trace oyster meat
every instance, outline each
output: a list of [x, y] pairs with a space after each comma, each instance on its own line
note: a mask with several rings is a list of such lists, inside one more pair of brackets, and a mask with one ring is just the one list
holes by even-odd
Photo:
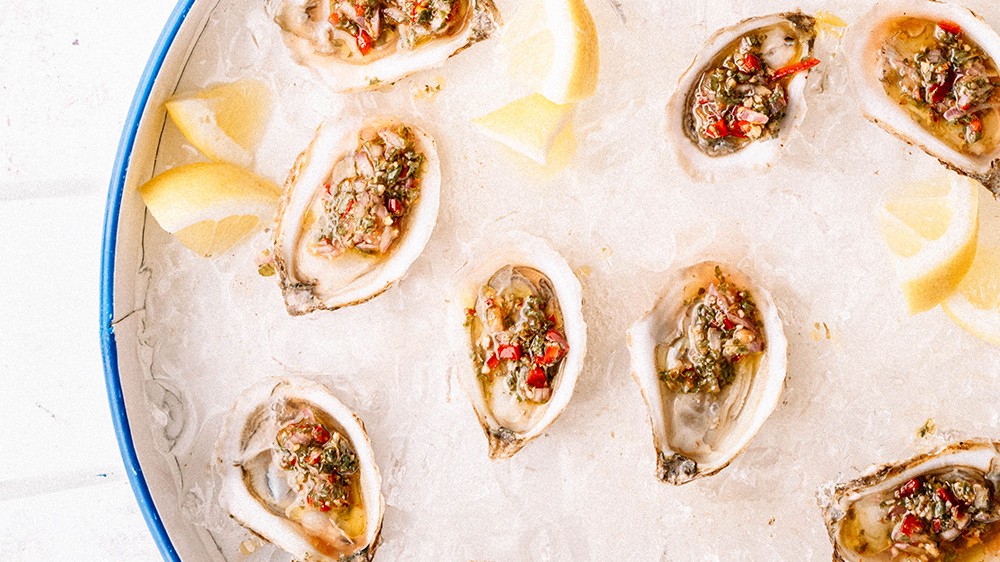
[[1000, 36], [979, 17], [957, 3], [926, 0], [882, 0], [847, 33], [845, 43], [855, 92], [865, 116], [889, 132], [940, 160], [944, 165], [981, 182], [996, 195], [1000, 194]]
[[273, 258], [288, 312], [294, 316], [320, 309], [332, 310], [371, 299], [395, 284], [422, 252], [436, 223], [439, 205], [441, 176], [436, 148], [431, 138], [421, 130], [394, 119], [382, 118], [359, 125], [343, 121], [323, 123], [307, 149], [298, 157], [287, 179], [279, 205], [274, 233]]
[[439, 65], [455, 53], [491, 35], [498, 27], [499, 15], [492, 0], [366, 0], [362, 2], [343, 0], [271, 0], [269, 11], [280, 28], [286, 45], [295, 61], [313, 70], [337, 92], [355, 91], [393, 82], [414, 72]]
[[632, 376], [638, 384], [649, 409], [657, 461], [657, 476], [663, 481], [676, 485], [716, 473], [727, 466], [746, 446], [776, 406], [785, 382], [787, 343], [776, 307], [768, 292], [737, 269], [716, 262], [702, 262], [681, 270], [668, 280], [666, 291], [653, 308], [628, 330], [627, 343], [630, 351]]
[[569, 404], [586, 352], [586, 327], [582, 315], [581, 286], [564, 259], [543, 241], [522, 233], [512, 233], [498, 243], [492, 253], [485, 252], [459, 276], [463, 279], [455, 315], [456, 336], [471, 359], [471, 365], [460, 368], [459, 376], [487, 437], [490, 457], [494, 459], [509, 458], [548, 427]]
[[373, 556], [381, 527], [384, 505], [381, 489], [381, 479], [363, 423], [322, 385], [300, 378], [267, 378], [244, 391], [225, 420], [216, 447], [214, 469], [221, 481], [220, 503], [238, 523], [301, 560], [333, 561], [368, 560]]
[[873, 467], [860, 477], [849, 482], [825, 486], [818, 495], [829, 535], [834, 547], [834, 561], [871, 561], [1000, 560], [1000, 441], [970, 440], [947, 445], [931, 452], [899, 463]]
[[811, 55], [816, 33], [814, 18], [800, 13], [782, 13], [748, 19], [716, 32], [703, 47], [682, 77], [667, 106], [667, 135], [673, 144], [678, 161], [688, 174], [697, 179], [714, 181], [719, 174], [737, 174], [752, 170], [763, 171], [769, 168], [788, 139], [790, 133], [805, 116], [805, 81], [810, 69], [820, 62]]

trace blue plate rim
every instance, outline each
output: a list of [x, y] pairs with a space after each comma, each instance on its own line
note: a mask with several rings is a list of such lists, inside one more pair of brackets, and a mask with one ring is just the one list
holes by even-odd
[[118, 364], [118, 356], [113, 324], [114, 314], [114, 280], [119, 216], [126, 177], [141, 118], [148, 103], [155, 80], [162, 68], [165, 58], [190, 10], [196, 0], [178, 0], [166, 23], [149, 57], [132, 101], [118, 146], [111, 177], [105, 215], [101, 264], [100, 295], [100, 340], [103, 358], [105, 381], [114, 426], [120, 451], [133, 492], [148, 527], [164, 560], [181, 561], [156, 508], [137, 456], [126, 411]]

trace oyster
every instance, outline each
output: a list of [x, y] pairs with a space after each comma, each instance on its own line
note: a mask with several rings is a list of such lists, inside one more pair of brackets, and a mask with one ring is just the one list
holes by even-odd
[[522, 233], [513, 233], [498, 242], [493, 253], [483, 252], [480, 260], [467, 266], [459, 277], [465, 281], [460, 288], [454, 322], [456, 337], [468, 351], [472, 364], [459, 369], [459, 377], [487, 437], [491, 459], [509, 458], [548, 427], [563, 411], [571, 399], [586, 351], [586, 325], [583, 319], [581, 287], [565, 260], [544, 241]]
[[926, 454], [895, 464], [873, 467], [860, 477], [849, 482], [829, 485], [820, 490], [818, 497], [837, 561], [864, 561], [995, 560], [1000, 554], [1000, 441], [970, 440], [948, 445]]
[[681, 270], [668, 280], [666, 292], [649, 312], [632, 325], [627, 334], [633, 377], [638, 384], [649, 409], [657, 461], [657, 476], [663, 481], [677, 485], [718, 472], [729, 464], [746, 446], [776, 406], [784, 384], [787, 343], [776, 307], [768, 292], [737, 269], [716, 262], [702, 262]]
[[343, 121], [323, 123], [309, 146], [297, 159], [285, 184], [277, 213], [273, 254], [288, 312], [294, 316], [320, 309], [333, 310], [371, 299], [395, 284], [422, 252], [436, 223], [439, 205], [441, 176], [436, 148], [431, 138], [421, 130], [392, 119], [371, 120], [362, 126]]
[[304, 379], [290, 377], [266, 379], [246, 389], [226, 417], [216, 446], [214, 469], [221, 480], [220, 503], [238, 523], [301, 560], [368, 560], [373, 556], [381, 527], [384, 505], [381, 489], [381, 479], [363, 423], [322, 385]]
[[995, 194], [1000, 195], [1000, 36], [976, 15], [958, 4], [924, 0], [882, 0], [847, 33], [845, 42], [854, 88], [864, 115], [889, 132], [940, 160], [944, 165], [981, 182]]
[[804, 92], [808, 70], [820, 62], [811, 56], [815, 34], [815, 19], [801, 13], [782, 13], [748, 19], [718, 31], [706, 43], [682, 76], [667, 106], [667, 134], [673, 145], [678, 161], [687, 173], [697, 179], [713, 181], [719, 173], [743, 173], [750, 170], [763, 171], [769, 168], [788, 139], [790, 133], [804, 118], [806, 107]]
[[271, 0], [269, 11], [281, 29], [283, 38], [294, 60], [315, 72], [337, 92], [354, 91], [396, 81], [414, 72], [439, 65], [455, 53], [491, 35], [498, 27], [499, 13], [491, 0], [367, 0], [363, 3], [345, 0]]

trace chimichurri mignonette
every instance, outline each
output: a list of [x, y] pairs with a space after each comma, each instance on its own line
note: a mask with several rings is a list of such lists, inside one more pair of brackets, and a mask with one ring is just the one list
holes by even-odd
[[458, 337], [469, 354], [459, 375], [488, 439], [490, 457], [496, 459], [510, 457], [552, 423], [569, 402], [581, 367], [586, 345], [586, 327], [583, 320], [580, 284], [562, 257], [541, 240], [521, 233], [512, 233], [478, 255], [460, 275], [463, 280], [459, 300], [461, 306]]
[[996, 194], [1000, 193], [1000, 36], [981, 19], [965, 8], [953, 2], [944, 3], [927, 0], [882, 0], [849, 31], [845, 43], [856, 96], [866, 116], [883, 128], [937, 158], [949, 167], [982, 183]]
[[467, 47], [490, 36], [498, 27], [499, 15], [491, 0], [270, 0], [269, 9], [294, 60], [312, 69], [329, 85], [337, 91], [350, 91], [369, 88], [393, 82], [411, 73], [441, 64], [449, 57]]
[[632, 372], [649, 408], [657, 457], [657, 476], [670, 484], [680, 484], [718, 472], [740, 453], [775, 407], [784, 383], [787, 345], [775, 305], [766, 291], [737, 269], [716, 262], [703, 262], [681, 270], [668, 280], [666, 292], [650, 312], [636, 322], [628, 332]]
[[805, 77], [820, 61], [812, 56], [815, 22], [813, 18], [799, 13], [788, 13], [753, 18], [717, 32], [702, 49], [681, 79], [668, 107], [668, 128], [680, 162], [690, 175], [712, 181], [718, 173], [765, 169], [771, 165], [789, 130], [796, 126], [804, 114], [805, 103], [804, 94]]
[[909, 111], [913, 119], [917, 120], [927, 131], [958, 151], [979, 154], [996, 148], [1000, 142], [1000, 131], [997, 120], [1000, 115], [1000, 77], [995, 62], [986, 56], [983, 50], [969, 39], [958, 24], [948, 21], [935, 22], [917, 18], [899, 18], [890, 24], [892, 28], [880, 52], [882, 83], [886, 93]]
[[335, 309], [371, 299], [397, 282], [423, 249], [435, 224], [439, 205], [440, 175], [436, 149], [431, 138], [416, 127], [391, 119], [380, 119], [355, 127], [327, 123], [321, 126], [309, 147], [299, 156], [287, 180], [279, 207], [274, 239], [274, 260], [289, 313], [294, 315], [307, 313], [317, 309]]

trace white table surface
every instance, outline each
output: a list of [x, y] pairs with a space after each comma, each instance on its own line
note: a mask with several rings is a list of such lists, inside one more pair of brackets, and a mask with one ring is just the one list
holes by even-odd
[[102, 0], [92, 3], [55, 0], [8, 7], [0, 21], [0, 142], [0, 233], [5, 241], [0, 252], [5, 271], [0, 280], [0, 398], [0, 560], [159, 560], [159, 554], [132, 494], [117, 447], [106, 396], [99, 340], [99, 277], [104, 208], [117, 143], [126, 114], [145, 63], [175, 0]]

